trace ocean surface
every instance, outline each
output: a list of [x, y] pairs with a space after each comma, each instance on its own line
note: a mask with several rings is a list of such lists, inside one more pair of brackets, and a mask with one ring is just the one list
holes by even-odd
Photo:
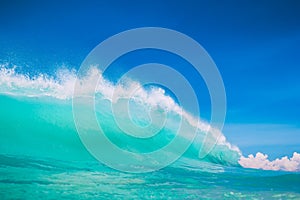
[[[221, 132], [210, 128], [206, 122], [194, 123], [196, 118], [184, 111], [178, 111], [179, 107], [161, 88], [153, 87], [141, 89], [129, 102], [131, 120], [124, 113], [123, 106], [113, 111], [110, 105], [122, 105], [122, 101], [127, 100], [131, 86], [139, 83], [130, 80], [122, 85], [117, 86], [105, 79], [96, 69], [87, 74], [86, 81], [95, 77], [99, 78], [99, 83], [95, 91], [95, 114], [107, 137], [115, 144], [123, 150], [143, 154], [161, 149], [176, 137], [179, 120], [184, 118], [185, 124], [181, 130], [185, 137], [181, 136], [178, 148], [187, 142], [192, 143], [181, 157], [174, 162], [163, 168], [145, 173], [129, 173], [106, 166], [92, 155], [80, 139], [74, 119], [73, 110], [74, 102], [72, 98], [76, 76], [76, 70], [60, 70], [54, 75], [43, 74], [29, 75], [16, 69], [2, 65], [0, 71], [0, 199], [177, 199], [300, 199], [299, 155], [295, 153], [293, 158], [288, 158], [273, 162], [267, 162], [263, 154], [255, 157], [244, 157], [239, 148], [229, 143]], [[119, 128], [116, 119], [125, 126], [131, 121], [140, 127], [146, 127], [150, 123], [159, 123], [149, 117], [150, 110], [157, 116], [168, 114], [168, 120], [156, 136], [144, 141], [130, 137]], [[89, 122], [89, 116], [85, 116], [85, 102], [76, 106], [82, 113], [82, 118]], [[173, 154], [177, 149], [171, 148], [160, 153], [162, 157]], [[118, 87], [117, 99], [112, 101], [112, 91]], [[116, 164], [122, 165], [123, 158], [111, 154], [115, 157]], [[189, 137], [189, 130], [196, 130], [196, 138]], [[207, 143], [216, 141], [212, 149], [206, 147]], [[86, 130], [86, 134], [93, 134], [93, 127]], [[207, 150], [206, 156], [200, 156], [199, 151]], [[102, 149], [105, 154], [110, 155], [109, 149]], [[102, 141], [97, 141], [101, 149]], [[278, 170], [249, 169], [258, 168]]]

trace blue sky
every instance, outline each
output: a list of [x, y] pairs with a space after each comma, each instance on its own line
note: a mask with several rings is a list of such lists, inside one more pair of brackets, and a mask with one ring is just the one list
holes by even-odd
[[[300, 1], [295, 1], [157, 1], [64, 1], [39, 1], [5, 0], [0, 2], [0, 62], [8, 62], [22, 66], [29, 71], [53, 72], [55, 68], [64, 64], [77, 69], [85, 57], [95, 46], [108, 37], [125, 30], [138, 27], [155, 26], [173, 29], [184, 33], [198, 41], [207, 51], [216, 63], [223, 78], [227, 96], [227, 112], [226, 123], [224, 131], [230, 142], [237, 144], [245, 153], [253, 153], [258, 149], [252, 146], [277, 146], [281, 149], [276, 154], [290, 154], [294, 151], [300, 151], [300, 28]], [[185, 75], [190, 76], [195, 88], [205, 94], [201, 100], [201, 108], [204, 112], [203, 117], [207, 119], [210, 105], [205, 85], [190, 71]], [[158, 56], [158, 52], [147, 52], [154, 58], [167, 64], [172, 64], [180, 70], [182, 66], [188, 66], [184, 61], [177, 60], [173, 61], [171, 55], [165, 54]], [[138, 60], [142, 62], [148, 61], [142, 53], [137, 54], [120, 60], [119, 64], [131, 66]], [[271, 148], [263, 148], [270, 154], [275, 153]]]

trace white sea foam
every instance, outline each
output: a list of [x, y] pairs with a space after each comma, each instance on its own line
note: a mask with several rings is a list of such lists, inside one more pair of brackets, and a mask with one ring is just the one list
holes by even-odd
[[273, 170], [294, 171], [300, 171], [300, 154], [296, 152], [295, 151], [293, 155], [290, 159], [286, 156], [281, 158], [274, 159], [276, 160], [271, 161], [268, 159], [268, 155], [259, 152], [254, 156], [251, 154], [247, 157], [242, 156], [239, 162], [243, 167], [248, 168], [260, 169], [269, 170]]
[[12, 68], [7, 68], [6, 65], [0, 65], [0, 93], [4, 93], [14, 95], [24, 95], [32, 97], [39, 96], [51, 96], [60, 99], [67, 99], [71, 97], [73, 93], [74, 85], [76, 79], [75, 70], [65, 70], [67, 69], [58, 70], [55, 78], [44, 74], [39, 74], [32, 77], [26, 74], [21, 74], [16, 72], [16, 66]]

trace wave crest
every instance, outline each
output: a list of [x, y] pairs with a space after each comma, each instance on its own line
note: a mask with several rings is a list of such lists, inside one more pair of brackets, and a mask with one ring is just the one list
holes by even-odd
[[63, 69], [59, 69], [56, 73], [54, 77], [46, 74], [41, 73], [32, 77], [27, 74], [16, 73], [17, 66], [13, 66], [12, 68], [8, 68], [6, 63], [5, 64], [0, 65], [0, 93], [12, 95], [21, 95], [31, 97], [45, 96], [49, 96], [60, 99], [67, 99], [72, 97], [73, 93], [74, 86], [76, 79], [76, 71], [74, 70]]

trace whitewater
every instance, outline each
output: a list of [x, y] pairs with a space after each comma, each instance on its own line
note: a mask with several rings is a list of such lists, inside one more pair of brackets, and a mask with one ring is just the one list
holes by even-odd
[[[295, 151], [291, 158], [286, 157], [269, 160], [267, 155], [259, 152], [255, 155], [243, 155], [239, 148], [227, 141], [221, 131], [212, 127], [206, 122], [186, 111], [162, 88], [156, 86], [145, 88], [138, 82], [128, 78], [120, 84], [116, 84], [104, 77], [101, 71], [94, 67], [89, 71], [85, 77], [80, 77], [81, 81], [90, 82], [95, 79], [99, 80], [95, 91], [92, 86], [81, 91], [84, 95], [89, 90], [95, 93], [95, 115], [110, 140], [123, 150], [138, 153], [146, 153], [155, 151], [170, 143], [176, 136], [179, 122], [182, 118], [185, 123], [183, 131], [182, 144], [192, 143], [179, 159], [164, 168], [148, 173], [137, 174], [120, 172], [105, 165], [94, 158], [82, 143], [78, 135], [72, 109], [72, 100], [74, 92], [74, 87], [77, 79], [76, 70], [60, 69], [53, 75], [38, 73], [33, 75], [23, 72], [18, 72], [18, 67], [10, 67], [4, 63], [0, 68], [0, 135], [1, 139], [0, 146], [1, 155], [0, 172], [0, 196], [5, 199], [32, 198], [42, 197], [48, 199], [63, 197], [69, 199], [90, 199], [114, 197], [116, 199], [149, 199], [153, 198], [164, 199], [171, 197], [180, 199], [219, 198], [246, 198], [250, 199], [271, 198], [300, 198], [300, 154]], [[152, 130], [159, 127], [160, 120], [150, 119], [150, 111], [159, 119], [161, 115], [168, 114], [168, 118], [162, 129], [157, 130], [158, 134], [147, 140], [142, 140], [131, 137], [118, 127], [117, 121], [121, 122], [130, 131], [131, 127], [126, 125], [132, 121], [140, 127], [146, 127], [152, 123], [156, 124]], [[120, 105], [123, 99], [129, 100], [130, 118], [128, 118], [121, 106], [113, 111], [109, 105]], [[162, 157], [173, 154], [177, 149], [171, 149], [161, 154]], [[196, 130], [196, 138], [191, 138], [190, 132]], [[199, 151], [205, 151], [205, 156], [200, 156]], [[143, 138], [145, 133], [140, 133], [139, 137]], [[213, 149], [209, 147], [214, 143]], [[99, 141], [98, 145], [104, 145]], [[83, 102], [82, 111], [85, 106]]]

